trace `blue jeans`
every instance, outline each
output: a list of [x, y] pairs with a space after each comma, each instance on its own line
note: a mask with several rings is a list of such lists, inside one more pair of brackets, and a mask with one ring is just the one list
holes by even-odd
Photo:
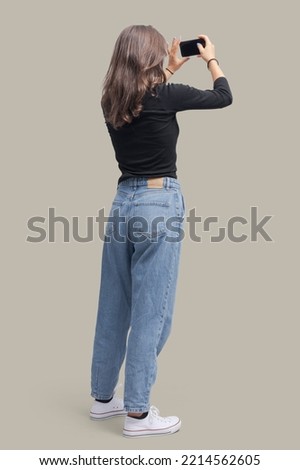
[[147, 177], [132, 177], [119, 183], [109, 214], [109, 220], [106, 225], [102, 256], [101, 279], [92, 363], [91, 395], [95, 398], [102, 400], [111, 398], [118, 381], [120, 369], [126, 356], [125, 366], [124, 407], [129, 412], [146, 412], [150, 406], [150, 390], [156, 379], [157, 365], [157, 357], [164, 345], [170, 333], [174, 305], [180, 255], [182, 242], [185, 205], [179, 181], [171, 177], [163, 177], [163, 186], [158, 188], [148, 187]]

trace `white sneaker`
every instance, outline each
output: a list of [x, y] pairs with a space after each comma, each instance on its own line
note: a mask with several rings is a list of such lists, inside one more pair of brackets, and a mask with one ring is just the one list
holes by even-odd
[[159, 416], [159, 411], [155, 406], [151, 406], [148, 414], [146, 418], [141, 419], [137, 419], [129, 416], [126, 416], [123, 431], [123, 435], [126, 437], [146, 437], [158, 435], [171, 434], [177, 432], [181, 426], [181, 422], [179, 418], [175, 416], [163, 417]]
[[110, 418], [112, 417], [126, 415], [127, 413], [124, 408], [123, 400], [114, 396], [111, 401], [107, 403], [103, 403], [95, 400], [90, 410], [90, 418], [99, 420]]

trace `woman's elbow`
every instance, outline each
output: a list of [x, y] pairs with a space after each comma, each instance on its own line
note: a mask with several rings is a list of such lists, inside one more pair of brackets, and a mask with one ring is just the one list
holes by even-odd
[[233, 100], [233, 97], [231, 93], [225, 93], [227, 94], [223, 95], [223, 98], [221, 108], [226, 107], [232, 104]]
[[226, 107], [231, 105], [233, 100], [232, 95], [225, 95], [227, 96], [223, 96], [221, 100], [220, 99], [218, 108], [226, 108]]
[[230, 94], [228, 97], [228, 106], [232, 104], [233, 100], [233, 97], [231, 93]]

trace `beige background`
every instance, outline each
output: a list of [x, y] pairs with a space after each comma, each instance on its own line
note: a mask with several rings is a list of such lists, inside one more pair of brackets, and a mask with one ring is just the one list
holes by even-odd
[[[299, 347], [298, 180], [298, 85], [298, 19], [295, 2], [252, 1], [184, 2], [104, 2], [92, 0], [1, 1], [1, 66], [2, 161], [2, 283], [1, 336], [1, 449], [299, 449]], [[99, 106], [101, 84], [117, 36], [124, 27], [133, 23], [154, 25], [170, 41], [175, 34], [187, 40], [199, 33], [209, 34], [216, 46], [217, 55], [232, 87], [234, 102], [230, 108], [214, 111], [190, 111], [178, 115], [181, 131], [178, 147], [178, 173], [188, 210], [194, 207], [200, 217], [219, 216], [222, 227], [233, 215], [249, 218], [250, 206], [258, 206], [259, 216], [274, 215], [266, 228], [274, 241], [233, 243], [228, 240], [213, 245], [205, 234], [202, 243], [193, 242], [187, 237], [184, 242], [172, 335], [159, 359], [159, 373], [151, 399], [163, 415], [178, 414], [183, 422], [182, 430], [174, 436], [144, 440], [126, 440], [121, 436], [122, 418], [100, 423], [89, 421], [90, 363], [98, 294], [102, 242], [98, 239], [90, 243], [63, 243], [62, 232], [58, 230], [56, 243], [27, 243], [27, 219], [36, 215], [47, 217], [48, 207], [55, 207], [57, 215], [78, 216], [84, 236], [86, 216], [96, 216], [99, 208], [109, 208], [119, 174]], [[173, 77], [173, 81], [210, 89], [211, 80], [203, 62], [193, 58]], [[237, 234], [250, 232], [248, 226], [238, 228]]]

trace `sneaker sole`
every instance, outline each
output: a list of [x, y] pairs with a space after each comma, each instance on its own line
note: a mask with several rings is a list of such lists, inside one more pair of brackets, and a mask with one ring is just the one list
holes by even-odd
[[151, 437], [167, 435], [173, 434], [177, 432], [178, 432], [181, 427], [181, 421], [178, 422], [178, 423], [171, 427], [165, 430], [142, 430], [132, 431], [123, 429], [123, 437], [130, 438]]
[[122, 411], [118, 412], [102, 414], [96, 414], [90, 413], [90, 419], [97, 421], [102, 420], [103, 420], [115, 417], [123, 416], [127, 415], [127, 412], [125, 411]]

